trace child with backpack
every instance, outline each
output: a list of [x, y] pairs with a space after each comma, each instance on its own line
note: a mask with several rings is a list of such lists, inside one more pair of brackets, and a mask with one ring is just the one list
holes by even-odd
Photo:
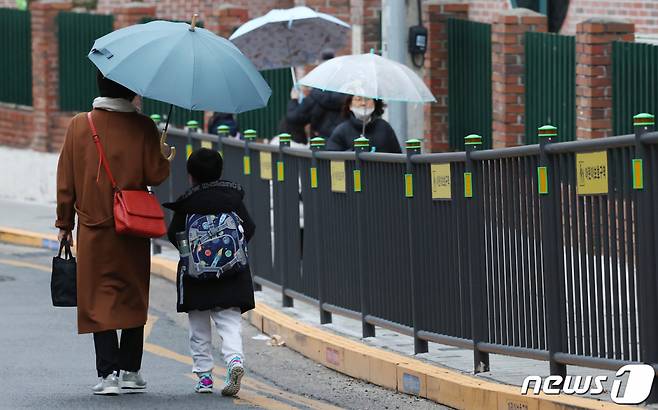
[[228, 181], [220, 180], [223, 162], [218, 152], [203, 147], [191, 154], [187, 162], [187, 170], [192, 187], [175, 201], [162, 206], [175, 211], [168, 231], [168, 239], [179, 249], [180, 255], [177, 278], [177, 311], [188, 313], [189, 323], [190, 348], [193, 359], [193, 371], [199, 378], [194, 390], [199, 393], [211, 393], [213, 386], [213, 364], [210, 319], [214, 321], [222, 343], [221, 351], [227, 368], [226, 380], [221, 393], [226, 396], [235, 396], [239, 390], [241, 379], [244, 374], [244, 358], [241, 335], [241, 314], [254, 308], [254, 295], [252, 279], [248, 264], [246, 243], [254, 235], [255, 227], [243, 203], [245, 193], [240, 185]]

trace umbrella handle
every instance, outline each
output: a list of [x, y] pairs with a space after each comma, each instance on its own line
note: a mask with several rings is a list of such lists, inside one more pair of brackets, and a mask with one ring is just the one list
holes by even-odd
[[[176, 153], [176, 148], [172, 146], [170, 147], [166, 142], [167, 135], [166, 131], [163, 131], [161, 135], [160, 142], [160, 146], [161, 152], [164, 158], [169, 161], [171, 162], [174, 158]], [[167, 157], [164, 153], [166, 149], [166, 148], [170, 148], [170, 152], [168, 156]]]

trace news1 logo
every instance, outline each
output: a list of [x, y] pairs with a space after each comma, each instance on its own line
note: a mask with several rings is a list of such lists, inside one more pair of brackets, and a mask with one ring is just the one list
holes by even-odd
[[[539, 376], [530, 376], [526, 377], [521, 388], [521, 395], [532, 394], [536, 395], [542, 392], [548, 395], [566, 394], [571, 395], [583, 395], [587, 394], [598, 395], [604, 392], [603, 384], [608, 380], [608, 376], [572, 376], [568, 375], [565, 377], [554, 375], [543, 379]], [[651, 392], [655, 372], [652, 366], [645, 364], [630, 364], [622, 367], [616, 372], [616, 376], [612, 386], [611, 395], [612, 401], [618, 404], [639, 404], [645, 401]], [[622, 394], [623, 380], [620, 378], [626, 374], [628, 375]], [[530, 384], [535, 382], [529, 394]]]

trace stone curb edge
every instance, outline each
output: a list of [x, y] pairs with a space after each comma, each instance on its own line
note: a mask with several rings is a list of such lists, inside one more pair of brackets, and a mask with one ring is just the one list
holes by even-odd
[[[407, 394], [423, 397], [441, 404], [458, 409], [562, 410], [567, 409], [628, 409], [632, 407], [597, 400], [563, 395], [555, 396], [523, 396], [518, 387], [496, 383], [428, 364], [412, 358], [372, 347], [302, 323], [281, 312], [262, 303], [257, 303], [256, 308], [244, 315], [252, 325], [267, 335], [280, 335], [288, 347], [325, 366], [352, 377]], [[12, 228], [0, 227], [0, 242], [26, 246], [58, 250], [57, 235], [42, 234]], [[157, 257], [152, 257], [151, 273], [174, 283], [176, 279], [176, 262]]]

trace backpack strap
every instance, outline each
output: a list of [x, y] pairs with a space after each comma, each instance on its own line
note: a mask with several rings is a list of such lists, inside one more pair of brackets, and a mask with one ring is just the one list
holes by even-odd
[[97, 130], [92, 119], [92, 113], [88, 111], [87, 116], [88, 122], [92, 131], [93, 139], [99, 155], [99, 159], [96, 182], [98, 183], [100, 176], [100, 169], [102, 164], [107, 174], [112, 186], [113, 190], [117, 191], [117, 184], [112, 174], [101, 143], [99, 137]]

